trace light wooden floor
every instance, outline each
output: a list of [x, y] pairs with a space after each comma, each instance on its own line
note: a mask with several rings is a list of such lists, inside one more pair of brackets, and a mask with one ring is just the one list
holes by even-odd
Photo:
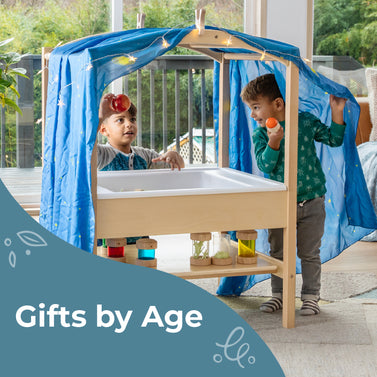
[[371, 272], [377, 274], [377, 242], [364, 242], [360, 241], [352, 245], [347, 249], [343, 251], [340, 255], [328, 262], [322, 265], [322, 271], [351, 272]]

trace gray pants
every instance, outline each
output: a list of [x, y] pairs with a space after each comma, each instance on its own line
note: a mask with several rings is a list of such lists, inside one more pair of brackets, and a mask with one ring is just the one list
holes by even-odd
[[[324, 196], [303, 202], [297, 204], [297, 254], [301, 261], [303, 283], [301, 293], [301, 299], [319, 300], [320, 295], [321, 275], [321, 266], [320, 251], [321, 239], [324, 232], [325, 213]], [[269, 229], [269, 235], [268, 240], [270, 244], [270, 255], [275, 258], [283, 261], [283, 229]], [[282, 298], [283, 286], [282, 279], [272, 274], [271, 280], [272, 292], [272, 296]]]

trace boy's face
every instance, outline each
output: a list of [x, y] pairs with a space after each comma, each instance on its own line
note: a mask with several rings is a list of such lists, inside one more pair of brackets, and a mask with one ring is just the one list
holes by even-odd
[[260, 96], [255, 100], [251, 100], [247, 102], [247, 104], [251, 110], [251, 116], [260, 126], [265, 127], [266, 125], [266, 120], [271, 117], [281, 120], [282, 103], [283, 103], [282, 99], [278, 98], [272, 101], [268, 97]]
[[131, 116], [129, 112], [125, 111], [120, 113], [115, 113], [108, 117], [102, 124], [100, 128], [100, 132], [108, 138], [109, 143], [115, 147], [129, 147], [136, 138], [137, 134], [137, 128], [136, 117]]

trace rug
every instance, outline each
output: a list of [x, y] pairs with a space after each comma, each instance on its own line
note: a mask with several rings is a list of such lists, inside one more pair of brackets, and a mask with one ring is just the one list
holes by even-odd
[[[377, 276], [373, 273], [349, 272], [322, 272], [321, 285], [321, 300], [332, 302], [364, 294], [377, 288]], [[257, 284], [247, 291], [246, 291], [239, 297], [267, 297], [271, 296], [270, 278]], [[192, 283], [198, 286], [216, 296], [218, 281], [217, 277], [212, 279], [204, 279], [188, 280]], [[300, 297], [300, 294], [302, 282], [301, 274], [296, 276], [296, 297]]]

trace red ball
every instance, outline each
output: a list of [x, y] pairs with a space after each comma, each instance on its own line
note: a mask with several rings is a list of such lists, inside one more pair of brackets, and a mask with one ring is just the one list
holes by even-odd
[[121, 112], [128, 111], [131, 105], [131, 101], [128, 96], [123, 94], [120, 94], [113, 98], [113, 99], [111, 103], [111, 106], [113, 110], [117, 112]]

